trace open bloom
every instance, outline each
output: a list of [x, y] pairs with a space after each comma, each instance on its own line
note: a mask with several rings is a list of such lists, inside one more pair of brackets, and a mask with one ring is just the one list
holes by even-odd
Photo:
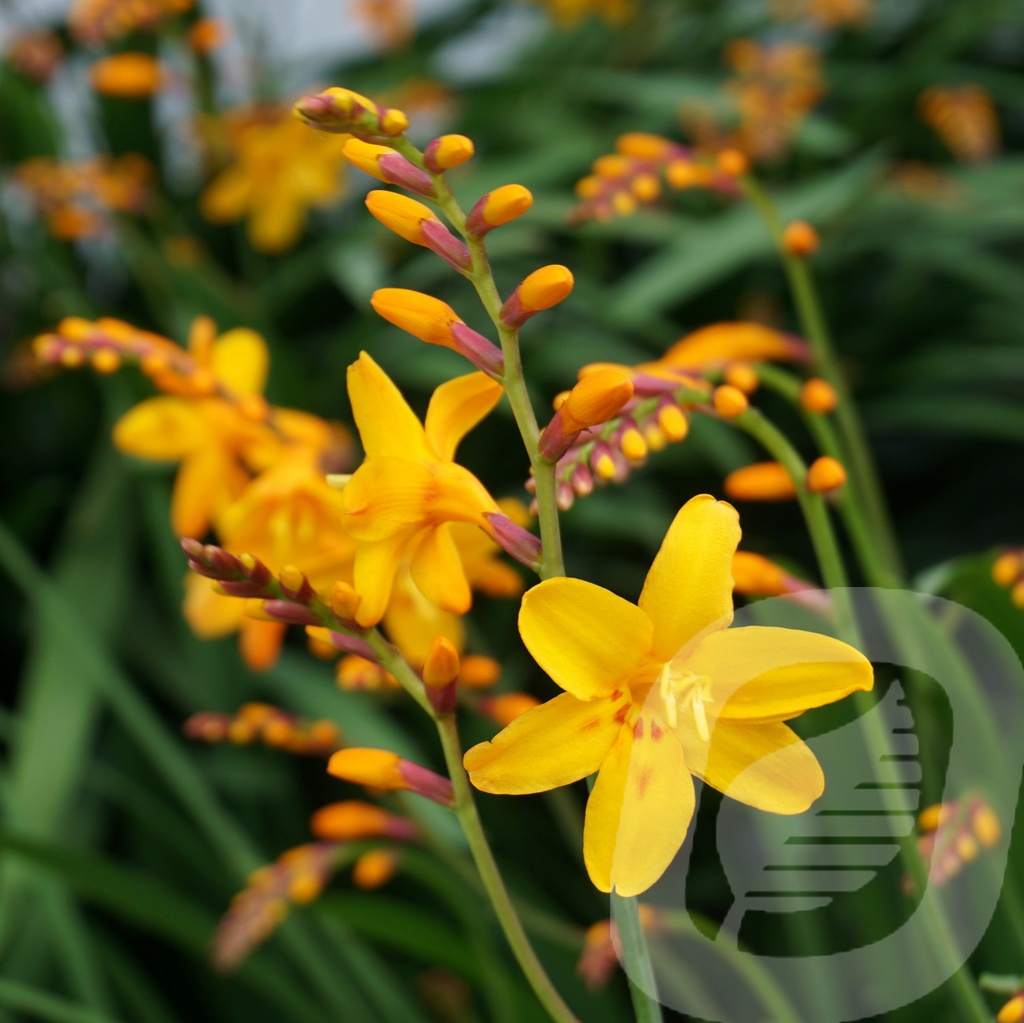
[[364, 628], [378, 623], [388, 603], [396, 574], [404, 559], [409, 558], [413, 581], [425, 597], [441, 608], [460, 614], [469, 610], [471, 603], [470, 585], [451, 531], [451, 522], [473, 523], [490, 532], [485, 515], [500, 509], [476, 476], [452, 461], [461, 438], [491, 410], [503, 394], [501, 386], [480, 372], [447, 381], [435, 391], [422, 425], [384, 371], [364, 352], [348, 371], [349, 396], [366, 455], [365, 461], [344, 487], [344, 530], [358, 542], [354, 568], [354, 585], [362, 600], [355, 618]]
[[663, 874], [684, 840], [696, 804], [691, 774], [739, 801], [770, 812], [789, 814], [805, 811], [824, 789], [824, 776], [814, 754], [784, 722], [810, 708], [829, 703], [873, 684], [872, 666], [857, 650], [832, 638], [803, 631], [764, 627], [727, 628], [732, 621], [732, 559], [740, 537], [738, 517], [732, 506], [704, 494], [691, 499], [676, 516], [649, 573], [637, 606], [587, 581], [565, 578], [544, 581], [525, 594], [519, 621], [521, 634], [532, 655], [565, 693], [521, 715], [491, 741], [469, 749], [464, 760], [474, 785], [487, 792], [517, 794], [545, 791], [600, 771], [586, 807], [584, 855], [589, 875], [597, 888], [630, 897], [646, 890]]

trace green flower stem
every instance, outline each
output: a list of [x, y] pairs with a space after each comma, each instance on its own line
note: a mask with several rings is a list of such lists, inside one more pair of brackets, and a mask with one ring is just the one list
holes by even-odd
[[656, 996], [648, 993], [658, 991], [646, 940], [639, 914], [639, 903], [636, 897], [623, 897], [613, 893], [611, 902], [613, 919], [616, 925], [636, 1019], [636, 1023], [662, 1023], [663, 1018], [661, 1005]]
[[[494, 280], [484, 239], [471, 235], [466, 228], [466, 216], [443, 174], [431, 174], [435, 191], [434, 202], [464, 239], [470, 251], [473, 266], [466, 275], [473, 285], [482, 304], [497, 331], [505, 364], [502, 382], [529, 458], [535, 482], [539, 524], [542, 543], [542, 561], [538, 571], [542, 579], [565, 575], [556, 496], [555, 465], [541, 458], [538, 449], [540, 430], [529, 395], [522, 366], [518, 330], [503, 323], [500, 314], [503, 303]], [[401, 138], [392, 142], [394, 149], [419, 168], [430, 173], [424, 165], [422, 155], [408, 140]]]
[[[824, 583], [831, 591], [838, 633], [845, 640], [857, 646], [859, 631], [846, 590], [848, 585], [845, 567], [824, 499], [806, 488], [806, 465], [784, 434], [757, 410], [752, 408], [730, 420], [762, 444], [772, 457], [786, 468], [797, 489], [798, 498], [816, 554]], [[927, 916], [934, 950], [951, 969], [950, 979], [965, 1020], [989, 1023], [990, 1015], [966, 964], [962, 962], [956, 942], [944, 914], [935, 902], [926, 899], [921, 902], [922, 910]], [[874, 705], [870, 694], [861, 692], [853, 696], [858, 710], [862, 715], [866, 739], [877, 763], [888, 751], [884, 727], [876, 715], [867, 713]], [[927, 885], [927, 871], [914, 843], [900, 843], [901, 862], [919, 892], [924, 892]], [[893, 793], [883, 789], [883, 798], [891, 801]]]
[[887, 571], [898, 577], [901, 573], [900, 559], [874, 461], [867, 442], [865, 432], [839, 364], [810, 270], [805, 259], [786, 252], [782, 240], [785, 225], [776, 206], [751, 175], [742, 180], [743, 191], [763, 219], [780, 253], [803, 332], [812, 347], [816, 371], [834, 388], [840, 399], [836, 413], [846, 455], [841, 461], [850, 468], [857, 499], [865, 509]]

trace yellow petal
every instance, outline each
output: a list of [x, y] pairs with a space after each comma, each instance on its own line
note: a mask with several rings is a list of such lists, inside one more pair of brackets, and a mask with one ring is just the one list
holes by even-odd
[[113, 439], [119, 450], [138, 457], [157, 460], [177, 460], [202, 447], [208, 440], [207, 425], [195, 402], [175, 397], [155, 397], [143, 401], [119, 419], [114, 428]]
[[703, 633], [728, 627], [732, 618], [732, 560], [741, 536], [737, 512], [733, 507], [708, 495], [699, 495], [690, 499], [676, 515], [647, 576], [639, 604], [654, 624], [653, 658], [667, 662], [689, 643]]
[[870, 690], [874, 681], [871, 663], [853, 647], [834, 638], [800, 630], [766, 627], [744, 627], [715, 633], [705, 638], [684, 662], [686, 669], [696, 675], [710, 678], [714, 713], [729, 719], [760, 720], [782, 720], [793, 717], [808, 709], [834, 702], [858, 690]]
[[366, 456], [389, 455], [411, 459], [428, 457], [423, 427], [392, 381], [367, 353], [362, 352], [358, 360], [349, 367], [347, 376], [349, 397]]
[[185, 579], [185, 597], [183, 605], [183, 615], [195, 634], [201, 638], [207, 639], [221, 637], [237, 630], [245, 619], [244, 613], [245, 603], [242, 599], [221, 595], [214, 590], [215, 581], [190, 573]]
[[359, 544], [355, 557], [353, 573], [354, 586], [361, 599], [356, 614], [357, 623], [365, 628], [375, 625], [381, 619], [387, 606], [397, 570], [409, 544], [415, 535], [415, 531], [407, 531], [381, 540]]
[[212, 372], [221, 385], [239, 396], [258, 395], [262, 393], [266, 381], [269, 361], [266, 343], [262, 337], [254, 331], [246, 328], [238, 328], [225, 332], [212, 347]]
[[648, 618], [637, 606], [590, 582], [568, 578], [557, 578], [540, 583], [524, 595], [519, 617], [519, 629], [525, 645], [542, 669], [563, 689], [582, 700], [590, 700], [627, 687], [628, 679], [648, 656], [653, 629]]
[[718, 718], [711, 722], [710, 743], [702, 741], [698, 735], [692, 715], [682, 715], [676, 732], [683, 744], [689, 769], [728, 797], [765, 811], [782, 814], [803, 813], [824, 791], [824, 775], [814, 755], [795, 732], [781, 722], [748, 723]]
[[172, 495], [171, 510], [172, 527], [177, 536], [199, 538], [207, 532], [216, 507], [223, 499], [223, 475], [226, 463], [215, 448], [208, 452], [189, 458], [182, 463], [176, 478]]
[[425, 430], [428, 443], [441, 460], [452, 460], [462, 438], [493, 409], [503, 394], [502, 386], [483, 373], [477, 372], [453, 379], [439, 386], [432, 396], [425, 419]]
[[253, 248], [261, 252], [276, 253], [286, 250], [293, 246], [302, 234], [306, 218], [305, 207], [291, 196], [282, 194], [271, 200], [254, 203], [251, 209], [247, 232]]
[[252, 671], [266, 671], [277, 661], [287, 628], [283, 623], [262, 621], [244, 617], [240, 627], [240, 650], [243, 660]]
[[441, 608], [456, 614], [463, 614], [470, 610], [472, 602], [471, 591], [456, 547], [447, 524], [443, 524], [427, 532], [420, 541], [411, 562], [412, 577], [417, 586], [426, 598]]
[[655, 718], [640, 717], [634, 728], [622, 727], [609, 756], [605, 759], [587, 805], [584, 832], [584, 857], [591, 880], [600, 891], [632, 896], [644, 892], [660, 878], [682, 845], [694, 810], [695, 798], [692, 780], [676, 735]]
[[342, 490], [344, 509], [343, 525], [346, 531], [357, 540], [376, 541], [403, 530], [416, 523], [428, 524], [429, 502], [437, 491], [435, 477], [427, 465], [393, 456], [370, 457], [356, 472]]
[[224, 171], [213, 180], [202, 195], [200, 201], [200, 210], [204, 218], [213, 223], [225, 223], [240, 218], [250, 201], [252, 190], [250, 176], [236, 166]]
[[525, 794], [543, 791], [575, 782], [595, 772], [609, 752], [622, 728], [620, 719], [630, 703], [624, 694], [616, 701], [605, 699], [583, 702], [568, 694], [562, 694], [519, 716], [491, 740], [473, 747], [465, 754], [464, 764], [474, 785], [482, 791], [503, 794]]
[[399, 647], [404, 657], [416, 666], [422, 666], [435, 638], [439, 636], [449, 640], [460, 653], [465, 648], [465, 629], [462, 619], [428, 601], [413, 582], [408, 570], [399, 570], [383, 621], [388, 638]]

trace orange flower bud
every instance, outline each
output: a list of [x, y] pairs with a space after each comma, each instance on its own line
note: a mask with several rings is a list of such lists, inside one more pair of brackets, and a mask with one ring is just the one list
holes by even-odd
[[616, 142], [616, 149], [619, 154], [643, 160], [660, 160], [664, 159], [677, 148], [671, 141], [655, 134], [640, 132], [631, 132], [621, 135]]
[[822, 456], [815, 460], [810, 467], [807, 474], [806, 482], [808, 489], [815, 493], [827, 493], [835, 490], [844, 485], [848, 479], [845, 469], [840, 462], [829, 456]]
[[803, 385], [800, 392], [800, 402], [803, 409], [808, 412], [822, 414], [830, 413], [837, 407], [839, 398], [835, 390], [825, 379], [813, 378], [806, 381]]
[[997, 1023], [1020, 1023], [1024, 1018], [1024, 991], [1014, 996], [1011, 1000], [1004, 1004], [997, 1015]]
[[474, 206], [467, 217], [467, 228], [472, 235], [480, 236], [521, 216], [530, 209], [533, 203], [532, 193], [522, 185], [510, 184], [495, 189], [481, 198]]
[[689, 433], [689, 423], [687, 417], [677, 405], [671, 404], [664, 404], [657, 410], [657, 424], [669, 442], [681, 442]]
[[503, 727], [507, 725], [527, 711], [539, 705], [539, 701], [529, 694], [518, 692], [500, 694], [481, 700], [480, 705], [481, 710]]
[[786, 469], [778, 462], [769, 461], [748, 465], [729, 474], [724, 481], [724, 489], [727, 496], [739, 500], [772, 501], [793, 499], [797, 493], [795, 485]]
[[428, 242], [424, 237], [422, 227], [424, 221], [441, 222], [430, 208], [418, 201], [402, 194], [383, 190], [373, 190], [366, 197], [365, 204], [372, 215], [385, 226], [406, 240], [416, 245], [427, 246]]
[[992, 567], [992, 578], [999, 586], [1008, 587], [1013, 585], [1021, 575], [1024, 570], [1024, 559], [1019, 551], [1007, 551], [998, 557]]
[[733, 387], [748, 395], [754, 393], [759, 386], [760, 381], [755, 369], [747, 363], [738, 362], [729, 365], [726, 369], [724, 374], [726, 382]]
[[425, 162], [430, 169], [436, 173], [457, 167], [469, 161], [474, 155], [475, 149], [472, 140], [461, 134], [446, 134], [429, 143], [424, 152]]
[[633, 396], [633, 383], [621, 370], [603, 369], [588, 374], [574, 386], [556, 415], [561, 417], [562, 433], [570, 433], [603, 423], [614, 416]]
[[108, 56], [97, 61], [90, 67], [90, 79], [93, 89], [102, 95], [121, 98], [144, 98], [152, 95], [164, 85], [165, 77], [163, 67], [157, 59], [146, 53], [127, 52]]
[[227, 36], [227, 27], [225, 22], [220, 18], [205, 17], [196, 21], [189, 30], [187, 34], [187, 40], [189, 45], [197, 54], [205, 55], [222, 46]]
[[763, 556], [749, 551], [736, 551], [733, 558], [732, 571], [736, 592], [740, 594], [762, 596], [777, 596], [789, 592], [786, 582], [787, 575], [781, 567]]
[[462, 657], [459, 678], [459, 684], [470, 689], [483, 689], [494, 685], [501, 676], [501, 666], [495, 659], [481, 655], [469, 655]]
[[380, 118], [380, 124], [383, 134], [390, 136], [396, 136], [401, 134], [407, 130], [410, 124], [408, 116], [402, 111], [398, 109], [391, 108], [384, 111]]
[[317, 838], [327, 841], [345, 841], [386, 836], [409, 840], [416, 836], [417, 830], [413, 822], [391, 814], [379, 807], [362, 801], [353, 800], [329, 804], [313, 813], [310, 824], [312, 832]]
[[333, 585], [330, 597], [330, 607], [335, 616], [343, 621], [354, 621], [361, 599], [352, 586], [337, 580]]
[[741, 177], [749, 171], [749, 162], [746, 156], [738, 150], [732, 149], [725, 149], [718, 154], [716, 162], [719, 170], [723, 173], [732, 177]]
[[930, 805], [919, 813], [917, 821], [919, 830], [923, 832], [935, 831], [940, 825], [952, 817], [955, 809], [952, 804], [940, 803]]
[[999, 820], [992, 808], [983, 803], [979, 803], [972, 815], [971, 823], [974, 834], [985, 847], [991, 847], [997, 844], [1001, 836], [1001, 828]]
[[648, 446], [643, 436], [635, 426], [624, 431], [619, 441], [620, 450], [630, 462], [642, 462], [648, 454]]
[[390, 148], [370, 143], [358, 138], [348, 138], [343, 145], [343, 153], [346, 159], [354, 166], [366, 173], [382, 181], [388, 181], [381, 168], [379, 162], [380, 157], [393, 152]]
[[789, 255], [800, 257], [806, 257], [814, 254], [820, 246], [820, 238], [815, 228], [805, 221], [793, 221], [784, 228], [782, 239], [782, 249]]
[[734, 386], [726, 384], [716, 388], [713, 394], [713, 406], [718, 415], [724, 418], [733, 418], [745, 412], [749, 407], [749, 403], [745, 394]]
[[535, 271], [522, 281], [518, 289], [519, 298], [524, 310], [532, 313], [548, 309], [562, 301], [572, 292], [575, 278], [569, 269], [560, 265], [548, 265]]
[[329, 760], [327, 769], [329, 774], [340, 779], [380, 789], [408, 789], [407, 784], [398, 769], [402, 759], [395, 753], [387, 750], [364, 748], [347, 748], [334, 753]]
[[371, 304], [376, 312], [385, 319], [423, 341], [451, 348], [455, 346], [451, 330], [454, 324], [463, 322], [447, 304], [431, 296], [407, 289], [385, 288], [376, 290], [371, 297]]
[[91, 365], [93, 370], [103, 375], [108, 375], [114, 373], [119, 369], [122, 363], [121, 357], [117, 351], [112, 348], [102, 348], [95, 351], [91, 357]]
[[358, 858], [353, 866], [352, 875], [353, 884], [364, 890], [374, 890], [386, 884], [396, 874], [398, 867], [398, 857], [392, 849], [375, 849], [367, 852]]
[[437, 690], [444, 689], [451, 685], [458, 679], [460, 672], [460, 660], [458, 651], [448, 639], [442, 636], [436, 636], [431, 645], [422, 672], [424, 684], [430, 688]]

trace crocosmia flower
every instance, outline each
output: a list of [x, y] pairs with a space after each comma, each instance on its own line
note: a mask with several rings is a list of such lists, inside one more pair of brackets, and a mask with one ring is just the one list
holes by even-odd
[[807, 710], [873, 686], [872, 665], [850, 645], [816, 633], [769, 627], [729, 628], [733, 614], [731, 566], [741, 533], [736, 511], [727, 504], [704, 494], [691, 499], [676, 515], [649, 573], [637, 606], [586, 580], [561, 578], [544, 581], [525, 594], [519, 620], [522, 639], [538, 663], [565, 692], [517, 718], [494, 738], [467, 751], [465, 765], [476, 788], [495, 793], [524, 794], [551, 789], [599, 772], [586, 809], [583, 853], [590, 878], [600, 890], [631, 897], [657, 882], [682, 845], [694, 810], [695, 796], [691, 775], [738, 800], [771, 813], [792, 814], [804, 811], [824, 792], [824, 775], [813, 753], [784, 722]]
[[449, 611], [464, 614], [471, 606], [471, 588], [450, 528], [453, 522], [473, 523], [490, 531], [485, 515], [500, 511], [495, 501], [474, 475], [453, 461], [457, 446], [465, 434], [491, 411], [503, 393], [501, 386], [480, 372], [456, 378], [436, 388], [422, 425], [391, 380], [365, 351], [348, 371], [349, 397], [367, 458], [344, 487], [344, 530], [357, 541], [353, 581], [361, 599], [356, 618], [364, 628], [376, 624], [385, 612], [399, 566], [408, 558], [414, 583], [428, 600]]

